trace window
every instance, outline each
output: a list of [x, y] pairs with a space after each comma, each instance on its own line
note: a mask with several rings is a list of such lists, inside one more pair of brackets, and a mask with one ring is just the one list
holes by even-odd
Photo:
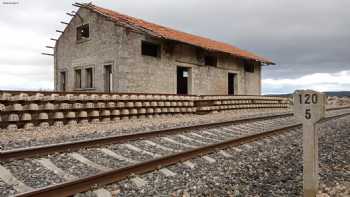
[[104, 76], [105, 84], [105, 91], [107, 92], [111, 92], [113, 88], [113, 80], [112, 65], [106, 65], [104, 66], [104, 70], [105, 78]]
[[81, 40], [89, 38], [89, 24], [84, 24], [86, 25], [82, 25], [78, 27], [77, 28], [77, 39], [78, 41]]
[[60, 72], [60, 80], [59, 89], [62, 91], [66, 91], [66, 72], [64, 71], [62, 72]]
[[246, 60], [244, 62], [244, 66], [245, 72], [249, 72], [253, 73], [254, 71], [254, 66], [253, 62]]
[[75, 78], [74, 77], [75, 80], [75, 88], [80, 89], [81, 87], [81, 69], [76, 69], [75, 72], [75, 76], [74, 74]]
[[205, 65], [213, 66], [217, 66], [217, 57], [215, 56], [205, 56], [204, 59]]
[[160, 57], [160, 45], [158, 44], [156, 44], [148, 42], [142, 41], [142, 55], [156, 57]]
[[93, 88], [93, 68], [87, 68], [85, 69], [86, 77], [86, 82], [85, 87], [88, 88]]

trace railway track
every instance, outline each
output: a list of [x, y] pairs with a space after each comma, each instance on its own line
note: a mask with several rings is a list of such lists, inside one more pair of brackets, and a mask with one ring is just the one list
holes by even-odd
[[[263, 117], [252, 119], [244, 119], [237, 122], [228, 122], [157, 131], [83, 141], [30, 148], [7, 151], [1, 153], [0, 171], [2, 175], [1, 179], [9, 186], [17, 191], [17, 196], [67, 196], [88, 190], [95, 185], [103, 185], [121, 180], [136, 174], [140, 174], [157, 169], [162, 169], [161, 173], [168, 175], [173, 173], [164, 167], [184, 161], [229, 147], [247, 143], [278, 134], [280, 135], [301, 126], [295, 121], [290, 113], [269, 117]], [[324, 121], [334, 118], [339, 118], [350, 115], [346, 108], [328, 111], [328, 117]], [[31, 169], [28, 175], [23, 174], [23, 168]], [[203, 156], [208, 162], [212, 161], [210, 157]], [[40, 179], [40, 184], [34, 181]], [[183, 164], [191, 167], [190, 163]]]
[[180, 133], [185, 133], [193, 131], [202, 129], [215, 128], [219, 126], [227, 126], [259, 121], [282, 118], [290, 117], [293, 115], [290, 113], [283, 113], [275, 115], [266, 115], [257, 117], [253, 117], [243, 118], [237, 120], [205, 124], [184, 127], [180, 127], [168, 129], [157, 130], [146, 132], [135, 133], [129, 134], [104, 137], [85, 140], [82, 140], [64, 143], [60, 143], [49, 145], [37, 146], [4, 151], [0, 151], [0, 161], [11, 159], [17, 159], [45, 154], [47, 154], [64, 151], [84, 148], [104, 145], [109, 144], [141, 139], [155, 137], [162, 135], [174, 135]]

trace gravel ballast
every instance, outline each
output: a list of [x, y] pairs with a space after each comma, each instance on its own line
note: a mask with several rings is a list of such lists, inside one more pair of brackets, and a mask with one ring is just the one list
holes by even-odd
[[[176, 173], [176, 177], [167, 177], [163, 174], [158, 172], [149, 173], [139, 176], [147, 182], [146, 186], [138, 188], [129, 180], [104, 187], [112, 191], [118, 190], [118, 196], [302, 196], [302, 133], [299, 128], [290, 135], [285, 135], [249, 144], [249, 146], [239, 146], [240, 152], [232, 148], [226, 150], [226, 152], [232, 155], [232, 158], [227, 158], [220, 154], [215, 153], [209, 156], [217, 161], [212, 164], [201, 158], [191, 160], [196, 166], [193, 170], [182, 164], [177, 164], [166, 168]], [[349, 116], [335, 121], [330, 121], [322, 125], [319, 132], [320, 134], [319, 142], [320, 152], [320, 190], [318, 196], [349, 196], [349, 187], [350, 178], [349, 173], [350, 159], [349, 155], [350, 149], [349, 143], [350, 139], [350, 121]]]
[[11, 186], [0, 180], [0, 196], [13, 196], [16, 192], [16, 190]]
[[74, 176], [79, 177], [83, 177], [95, 174], [99, 172], [101, 172], [100, 171], [87, 165], [80, 162], [72, 158], [67, 154], [61, 154], [59, 155], [50, 155], [50, 157], [49, 157], [52, 161], [57, 167], [62, 169], [67, 173]]
[[[234, 157], [228, 158], [221, 154], [215, 153], [208, 156], [216, 160], [215, 164], [201, 157], [191, 160], [196, 166], [193, 170], [182, 164], [177, 164], [166, 168], [177, 174], [173, 177], [168, 177], [158, 171], [139, 176], [146, 181], [147, 185], [139, 189], [129, 180], [125, 180], [119, 183], [106, 186], [118, 192], [120, 196], [142, 196], [146, 195], [153, 196], [165, 195], [214, 196], [300, 196], [302, 191], [302, 134], [299, 130], [289, 135], [284, 135], [238, 147], [240, 151], [232, 148], [225, 151]], [[320, 184], [320, 196], [345, 196], [349, 194], [350, 170], [349, 146], [350, 136], [350, 115], [341, 119], [329, 121], [321, 125], [320, 130]], [[64, 181], [55, 174], [34, 161], [25, 159], [8, 162], [0, 164], [11, 170], [16, 177], [28, 185], [37, 188]], [[72, 158], [66, 153], [49, 155], [48, 157], [55, 164], [66, 172], [77, 177], [81, 177], [95, 174], [99, 171]], [[295, 122], [294, 118], [283, 118], [285, 119], [268, 120], [236, 126], [224, 127], [237, 131], [241, 130], [243, 134], [259, 132], [264, 128], [268, 130]], [[121, 162], [93, 149], [83, 149], [77, 152], [96, 163], [106, 167], [119, 167], [129, 164], [125, 162]], [[153, 159], [153, 156], [133, 150], [122, 144], [116, 144], [105, 147], [125, 157], [138, 161]], [[165, 155], [171, 153], [149, 145], [140, 140], [129, 144], [155, 154]], [[178, 150], [188, 148], [170, 143], [159, 138], [148, 139], [160, 145]], [[182, 143], [194, 146], [203, 146], [204, 144], [189, 140], [177, 135], [167, 137]], [[229, 133], [230, 131], [219, 132], [214, 129], [210, 133], [223, 135], [224, 132]], [[0, 183], [0, 189], [9, 187], [4, 183]], [[194, 139], [201, 140], [188, 134], [180, 134]], [[28, 169], [32, 170], [34, 175], [28, 176]], [[227, 134], [226, 138], [234, 136]]]
[[78, 152], [78, 153], [95, 163], [102, 166], [109, 168], [119, 168], [124, 167], [128, 165], [130, 165], [131, 164], [124, 161], [117, 160], [114, 158], [107, 155], [96, 149], [84, 149], [79, 151]]
[[24, 159], [22, 160], [17, 160], [9, 162], [4, 163], [0, 164], [7, 169], [19, 180], [28, 186], [32, 187], [33, 188], [39, 188], [47, 186], [53, 184], [63, 182], [63, 179], [61, 178], [51, 171], [47, 169], [38, 163], [32, 160], [28, 159]]

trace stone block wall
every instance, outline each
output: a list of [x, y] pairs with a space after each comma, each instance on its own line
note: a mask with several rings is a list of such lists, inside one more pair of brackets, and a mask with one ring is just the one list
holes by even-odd
[[[251, 95], [260, 95], [261, 83], [261, 66], [257, 65], [254, 73], [248, 73], [244, 71], [243, 63], [242, 59], [225, 54], [212, 51], [207, 51], [203, 49], [182, 43], [170, 42], [160, 38], [156, 38], [141, 32], [136, 31], [110, 21], [106, 18], [101, 16], [86, 9], [80, 9], [78, 13], [80, 17], [73, 17], [71, 21], [56, 43], [55, 50], [55, 90], [61, 91], [59, 83], [60, 79], [60, 72], [65, 71], [67, 76], [66, 81], [66, 91], [77, 91], [100, 92], [105, 90], [104, 85], [104, 65], [112, 65], [113, 81], [113, 85], [112, 92], [146, 93], [149, 92], [163, 94], [176, 94], [177, 90], [177, 66], [186, 67], [190, 69], [189, 83], [189, 94], [210, 95], [223, 95], [228, 93], [228, 73], [235, 73], [237, 78], [236, 81], [236, 94]], [[161, 45], [161, 57], [142, 56], [141, 52], [141, 45], [142, 41], [150, 41]], [[89, 24], [90, 32], [90, 38], [82, 42], [77, 42], [76, 37], [76, 28], [83, 24]], [[74, 87], [74, 69], [82, 69], [82, 88], [78, 89]], [[204, 65], [204, 54], [212, 54], [216, 55], [218, 59], [217, 66], [210, 66]], [[85, 68], [93, 68], [93, 88], [87, 88], [85, 84], [86, 79]]]

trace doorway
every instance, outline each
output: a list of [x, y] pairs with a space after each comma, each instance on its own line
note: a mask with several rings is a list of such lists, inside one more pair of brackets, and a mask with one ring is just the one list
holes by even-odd
[[105, 77], [104, 75], [105, 83], [104, 81], [105, 85], [105, 92], [111, 92], [113, 88], [113, 84], [112, 69], [112, 65], [105, 65], [104, 68], [104, 73]]
[[60, 72], [60, 84], [59, 87], [60, 85], [59, 89], [62, 91], [66, 91], [66, 72], [64, 71], [62, 72]]
[[177, 94], [188, 94], [188, 88], [189, 74], [189, 68], [183, 67], [177, 67]]
[[232, 73], [228, 73], [228, 95], [235, 95], [235, 88], [236, 74]]

